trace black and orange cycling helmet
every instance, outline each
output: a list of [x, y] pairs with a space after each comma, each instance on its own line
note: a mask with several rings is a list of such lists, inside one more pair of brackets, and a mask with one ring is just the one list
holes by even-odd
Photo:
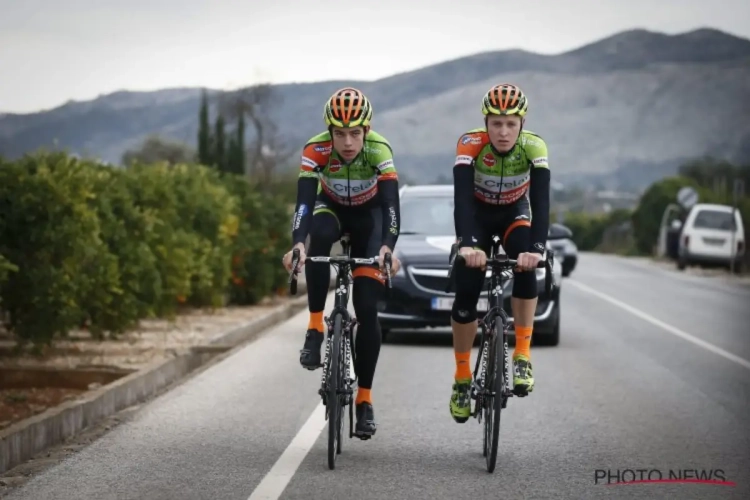
[[490, 114], [499, 115], [512, 115], [525, 116], [528, 110], [528, 100], [526, 96], [518, 86], [511, 84], [504, 83], [491, 87], [484, 96], [482, 102], [482, 113], [486, 116]]
[[370, 101], [360, 90], [350, 87], [346, 87], [338, 90], [329, 98], [324, 107], [324, 118], [326, 125], [348, 128], [369, 125], [372, 117], [373, 111]]

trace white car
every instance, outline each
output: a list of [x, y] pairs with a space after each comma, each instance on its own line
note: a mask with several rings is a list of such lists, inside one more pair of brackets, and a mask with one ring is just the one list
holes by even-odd
[[678, 251], [677, 264], [678, 269], [683, 270], [688, 266], [698, 264], [719, 264], [729, 267], [734, 259], [736, 269], [740, 269], [745, 251], [745, 239], [743, 221], [740, 213], [737, 209], [732, 217], [733, 207], [719, 204], [698, 203], [691, 208], [682, 226], [678, 244]]

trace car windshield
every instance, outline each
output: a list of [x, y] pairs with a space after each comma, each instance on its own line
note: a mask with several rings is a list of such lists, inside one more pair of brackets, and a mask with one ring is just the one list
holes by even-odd
[[722, 230], [733, 230], [734, 228], [733, 220], [734, 218], [732, 213], [728, 212], [704, 209], [697, 213], [694, 224], [695, 228]]
[[401, 225], [401, 234], [421, 234], [433, 236], [451, 236], [455, 235], [453, 209], [454, 205], [452, 196], [450, 197], [422, 197], [404, 198], [400, 199]]

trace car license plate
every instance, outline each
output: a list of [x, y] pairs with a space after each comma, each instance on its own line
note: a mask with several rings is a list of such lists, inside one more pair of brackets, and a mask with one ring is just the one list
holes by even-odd
[[[432, 302], [432, 310], [451, 310], [453, 305], [454, 299], [453, 297], [433, 297]], [[488, 311], [488, 300], [485, 298], [480, 298], [477, 305], [477, 311]]]

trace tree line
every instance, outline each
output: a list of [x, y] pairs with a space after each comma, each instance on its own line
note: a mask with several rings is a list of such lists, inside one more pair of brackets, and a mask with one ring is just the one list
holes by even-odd
[[[750, 164], [737, 164], [709, 157], [691, 160], [681, 165], [675, 175], [666, 177], [650, 185], [643, 193], [636, 208], [632, 210], [615, 210], [607, 214], [595, 215], [583, 213], [567, 213], [564, 222], [574, 233], [574, 239], [580, 250], [599, 251], [608, 251], [633, 255], [653, 255], [657, 243], [662, 215], [670, 203], [675, 203], [677, 193], [682, 187], [689, 186], [698, 191], [700, 202], [732, 205], [732, 186], [735, 179], [742, 179], [750, 188]], [[748, 224], [750, 220], [750, 196], [746, 191], [744, 196], [739, 200], [738, 207], [745, 225], [745, 234], [748, 234]], [[618, 239], [618, 245], [608, 245], [607, 235], [621, 234], [626, 236]]]
[[[136, 161], [147, 163], [166, 161], [170, 163], [198, 163], [226, 173], [249, 176], [268, 183], [292, 157], [292, 151], [277, 133], [277, 128], [272, 116], [271, 103], [278, 105], [281, 97], [267, 84], [260, 84], [235, 91], [214, 92], [212, 98], [206, 90], [202, 91], [197, 120], [198, 126], [195, 147], [152, 135], [146, 138], [138, 148], [126, 151], [122, 157], [122, 165], [129, 165]], [[212, 109], [216, 116], [212, 120]]]
[[[219, 112], [211, 124], [209, 95], [204, 91], [197, 115], [198, 129], [196, 149], [150, 136], [140, 148], [123, 155], [124, 169], [59, 151], [36, 151], [11, 162], [0, 158], [0, 325], [17, 339], [40, 347], [75, 330], [85, 329], [95, 338], [113, 337], [137, 325], [139, 320], [150, 317], [174, 317], [182, 307], [220, 307], [230, 304], [251, 305], [272, 294], [286, 293], [286, 274], [278, 259], [292, 244], [289, 228], [294, 201], [294, 184], [287, 177], [274, 175], [275, 167], [286, 158], [269, 113], [270, 87], [262, 85], [218, 95], [213, 107]], [[246, 124], [250, 124], [252, 141], [246, 145]]]

